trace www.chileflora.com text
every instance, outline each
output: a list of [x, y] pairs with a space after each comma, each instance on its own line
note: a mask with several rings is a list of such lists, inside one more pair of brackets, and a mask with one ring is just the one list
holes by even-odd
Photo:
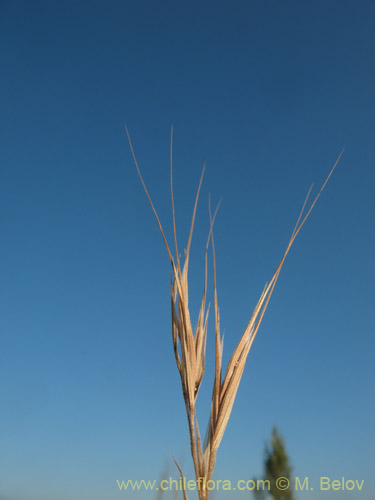
[[340, 478], [334, 478], [323, 476], [315, 479], [308, 476], [298, 477], [291, 479], [284, 477], [280, 477], [273, 481], [265, 480], [244, 479], [236, 481], [216, 479], [207, 481], [202, 477], [197, 480], [184, 478], [176, 479], [170, 478], [159, 480], [116, 480], [119, 489], [124, 492], [145, 490], [154, 491], [180, 491], [184, 490], [188, 491], [205, 490], [211, 491], [215, 490], [232, 491], [252, 491], [256, 490], [269, 491], [276, 489], [280, 491], [285, 491], [291, 489], [297, 491], [311, 491], [315, 490], [326, 491], [362, 491], [364, 487], [364, 479]]

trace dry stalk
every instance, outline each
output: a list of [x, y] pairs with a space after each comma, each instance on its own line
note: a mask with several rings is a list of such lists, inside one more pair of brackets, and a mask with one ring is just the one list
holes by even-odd
[[[266, 284], [252, 315], [231, 357], [223, 377], [222, 378], [223, 337], [220, 332], [220, 323], [216, 283], [216, 265], [213, 226], [218, 207], [212, 217], [210, 208], [210, 229], [205, 251], [205, 270], [203, 296], [195, 332], [193, 332], [188, 304], [188, 270], [190, 249], [198, 200], [203, 178], [205, 166], [202, 172], [196, 196], [183, 268], [179, 256], [177, 241], [173, 192], [172, 161], [173, 127], [171, 131], [170, 154], [170, 182], [175, 252], [175, 260], [166, 239], [162, 226], [143, 179], [138, 165], [128, 130], [125, 127], [133, 159], [141, 182], [157, 221], [172, 267], [171, 292], [172, 334], [174, 353], [178, 370], [180, 375], [189, 428], [191, 453], [194, 466], [200, 500], [207, 500], [208, 496], [207, 482], [212, 478], [218, 449], [228, 422], [249, 352], [266, 310], [286, 257], [295, 239], [306, 221], [343, 154], [342, 150], [321, 188], [304, 216], [303, 216], [312, 187], [309, 189], [294, 229], [283, 256], [270, 282]], [[215, 371], [209, 422], [203, 446], [199, 429], [196, 411], [196, 400], [205, 370], [207, 323], [209, 307], [206, 308], [207, 276], [207, 255], [210, 239], [212, 243], [213, 261], [215, 332]], [[181, 468], [174, 459], [181, 476], [183, 475]], [[185, 490], [183, 497], [187, 500], [187, 495]]]

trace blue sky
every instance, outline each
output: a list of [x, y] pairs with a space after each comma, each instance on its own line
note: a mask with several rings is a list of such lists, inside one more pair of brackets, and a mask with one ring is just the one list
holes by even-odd
[[[342, 148], [346, 148], [339, 166], [291, 251], [248, 361], [228, 428], [219, 450], [215, 478], [237, 480], [260, 475], [264, 443], [275, 423], [284, 435], [296, 476], [309, 476], [316, 487], [320, 476], [366, 480], [362, 493], [301, 493], [298, 498], [373, 499], [374, 413], [373, 335], [374, 271], [374, 134], [375, 130], [374, 3], [349, 1], [311, 2], [242, 1], [220, 2], [83, 1], [2, 1], [0, 6], [1, 78], [0, 221], [1, 225], [0, 500], [103, 500], [154, 498], [153, 493], [120, 493], [115, 479], [156, 479], [168, 463], [174, 475], [168, 449], [182, 462], [187, 476], [192, 477], [183, 402], [171, 346], [169, 285], [170, 267], [161, 238], [135, 171], [123, 127], [127, 123], [145, 180], [169, 239], [172, 235], [169, 188], [169, 128], [174, 124], [174, 178], [178, 235], [182, 253], [203, 161], [207, 163], [192, 247], [190, 280], [192, 317], [195, 323], [203, 282], [204, 247], [209, 228], [208, 197], [222, 202], [215, 226], [218, 289], [226, 361], [234, 349], [260, 293], [280, 259], [309, 186], [321, 185]], [[207, 422], [212, 376], [213, 325], [210, 321], [206, 380], [200, 393], [199, 414], [202, 428]], [[249, 498], [249, 494], [232, 493], [233, 498]]]

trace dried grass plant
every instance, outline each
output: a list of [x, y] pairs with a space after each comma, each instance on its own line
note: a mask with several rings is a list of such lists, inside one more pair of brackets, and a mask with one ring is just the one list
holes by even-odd
[[[304, 225], [338, 163], [343, 152], [338, 157], [325, 181], [305, 214], [306, 206], [312, 187], [308, 191], [297, 221], [283, 256], [270, 281], [266, 284], [247, 325], [231, 357], [223, 378], [223, 337], [220, 332], [220, 323], [216, 281], [216, 268], [213, 226], [218, 207], [212, 217], [210, 208], [210, 229], [205, 251], [205, 271], [203, 296], [199, 312], [197, 328], [193, 332], [188, 300], [188, 271], [190, 250], [198, 200], [205, 168], [203, 168], [195, 200], [191, 224], [183, 266], [180, 260], [177, 243], [172, 170], [173, 126], [171, 131], [170, 150], [170, 183], [175, 253], [174, 258], [165, 236], [161, 223], [145, 184], [134, 151], [128, 130], [125, 126], [132, 155], [139, 177], [156, 219], [167, 251], [172, 268], [171, 294], [172, 330], [173, 347], [176, 363], [180, 375], [189, 429], [191, 453], [197, 482], [199, 499], [208, 500], [207, 482], [212, 478], [218, 449], [227, 426], [248, 355], [270, 300], [284, 262], [298, 234]], [[215, 329], [215, 371], [212, 396], [210, 417], [203, 445], [196, 413], [196, 401], [205, 370], [208, 309], [206, 305], [207, 279], [207, 256], [210, 239], [212, 244]], [[174, 458], [179, 474], [183, 477], [182, 469]], [[187, 500], [187, 492], [183, 491], [184, 499]]]

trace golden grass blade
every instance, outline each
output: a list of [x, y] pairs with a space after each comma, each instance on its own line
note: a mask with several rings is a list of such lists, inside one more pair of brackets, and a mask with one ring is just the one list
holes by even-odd
[[[198, 322], [195, 339], [196, 341], [196, 345], [197, 359], [199, 359], [200, 355], [203, 351], [200, 345], [202, 337], [202, 332], [204, 333], [204, 337], [206, 340], [207, 327], [207, 323], [209, 310], [209, 305], [207, 311], [205, 321], [204, 318], [205, 309], [207, 286], [207, 258], [209, 242], [210, 240], [214, 222], [220, 205], [220, 201], [215, 211], [214, 216], [210, 221], [210, 228], [205, 250], [205, 268], [204, 291], [201, 306], [199, 313]], [[204, 354], [205, 352], [206, 341], [205, 339], [203, 343], [204, 347]]]
[[155, 216], [167, 250], [170, 259], [174, 268], [174, 261], [171, 253], [166, 239], [164, 233], [163, 229], [155, 208], [152, 201], [145, 184], [139, 168], [138, 164], [133, 147], [129, 133], [126, 124], [125, 129], [128, 139], [133, 159], [140, 179], [143, 187], [148, 199]]
[[204, 461], [203, 457], [203, 453], [200, 434], [198, 420], [195, 412], [196, 432], [197, 436], [196, 443], [197, 453], [198, 465], [199, 473], [199, 477], [204, 477], [205, 475]]
[[204, 287], [203, 296], [199, 313], [195, 339], [196, 345], [197, 358], [199, 359], [198, 351], [200, 351], [200, 345], [202, 334], [204, 327], [203, 325], [204, 321], [204, 317], [206, 305], [207, 283], [207, 247], [206, 245], [205, 257], [205, 261], [204, 282]]
[[[188, 347], [188, 338], [183, 330], [180, 334], [180, 338], [181, 346], [183, 375], [185, 387], [187, 392], [188, 400], [189, 404], [189, 408], [192, 408], [194, 404], [194, 387], [195, 387], [193, 374], [192, 372], [194, 360], [191, 359], [191, 352]], [[179, 302], [179, 306], [181, 310], [181, 305]]]
[[249, 352], [250, 344], [241, 354], [238, 360], [237, 365], [230, 380], [229, 381], [227, 390], [220, 406], [215, 427], [215, 431], [212, 439], [211, 448], [216, 453], [221, 441], [229, 419], [240, 382], [245, 365], [248, 352]]
[[176, 264], [179, 275], [180, 280], [182, 281], [182, 277], [181, 270], [180, 261], [177, 242], [177, 237], [175, 217], [174, 197], [173, 192], [173, 178], [172, 174], [173, 166], [173, 124], [171, 128], [170, 149], [170, 184], [171, 196], [172, 212], [173, 226], [174, 238], [176, 257]]
[[179, 332], [181, 328], [180, 323], [175, 309], [176, 291], [176, 287], [171, 279], [171, 305], [172, 327], [172, 336], [174, 352], [176, 361], [177, 367], [181, 374], [181, 362], [178, 350]]
[[248, 340], [248, 336], [255, 322], [264, 301], [266, 297], [267, 291], [268, 286], [266, 285], [255, 308], [253, 313], [243, 335], [242, 336], [238, 344], [229, 361], [221, 390], [221, 401], [225, 393], [228, 385], [228, 384], [238, 360], [239, 355], [244, 349]]
[[156, 219], [167, 251], [172, 267], [179, 291], [181, 294], [181, 288], [176, 267], [174, 261], [173, 257], [169, 248], [161, 223], [154, 206], [145, 184], [142, 176], [140, 170], [135, 154], [129, 133], [126, 124], [125, 129], [127, 136], [132, 155], [137, 171], [143, 187], [152, 209]]
[[330, 172], [313, 202], [309, 209], [300, 225], [293, 236], [293, 241], [308, 218], [312, 210], [320, 196], [325, 187], [327, 183], [337, 166], [344, 152], [345, 148], [343, 148], [340, 153], [333, 166]]
[[312, 210], [320, 196], [337, 165], [345, 149], [342, 149], [332, 168], [330, 172], [310, 207], [302, 221], [298, 227], [298, 222], [301, 218], [303, 213], [312, 188], [312, 186], [307, 194], [296, 225], [292, 235], [282, 259], [273, 277], [267, 290], [268, 297], [256, 325], [255, 330], [253, 335], [255, 336], [257, 332], [267, 307], [280, 273], [281, 269], [293, 243], [296, 237], [303, 226], [307, 220]]
[[[213, 255], [213, 270], [214, 292], [215, 321], [215, 373], [213, 395], [213, 419], [216, 420], [218, 414], [219, 406], [220, 391], [221, 381], [221, 366], [222, 360], [220, 354], [220, 319], [219, 312], [217, 295], [216, 278], [216, 260], [214, 240], [213, 229], [211, 229], [211, 239]], [[213, 226], [213, 219], [211, 213], [210, 198], [209, 201], [209, 212], [211, 227]], [[217, 209], [215, 213], [216, 216]]]
[[339, 156], [307, 213], [300, 224], [299, 224], [309, 196], [311, 187], [306, 197], [297, 222], [280, 263], [277, 268], [269, 284], [262, 293], [261, 297], [240, 341], [235, 350], [229, 363], [222, 387], [219, 413], [216, 424], [215, 432], [212, 438], [211, 448], [216, 451], [220, 443], [230, 416], [234, 401], [243, 372], [247, 357], [254, 339], [264, 315], [286, 257], [296, 237], [310, 214], [312, 209], [322, 192], [339, 161], [343, 152], [343, 150]]
[[[173, 455], [170, 450], [170, 453], [179, 472], [182, 484], [184, 485], [184, 476], [182, 470], [182, 469]], [[189, 500], [186, 491], [186, 490], [183, 486], [183, 494], [184, 500]]]
[[188, 270], [189, 258], [190, 249], [193, 231], [196, 213], [197, 206], [201, 187], [203, 179], [206, 166], [204, 164], [196, 196], [193, 212], [192, 220], [190, 230], [187, 247], [185, 257], [185, 262], [183, 270], [183, 280], [186, 284]]
[[312, 190], [313, 186], [313, 183], [310, 187], [306, 196], [301, 210], [297, 221], [294, 228], [292, 235], [292, 237], [294, 236], [297, 229], [303, 213], [307, 202]]

